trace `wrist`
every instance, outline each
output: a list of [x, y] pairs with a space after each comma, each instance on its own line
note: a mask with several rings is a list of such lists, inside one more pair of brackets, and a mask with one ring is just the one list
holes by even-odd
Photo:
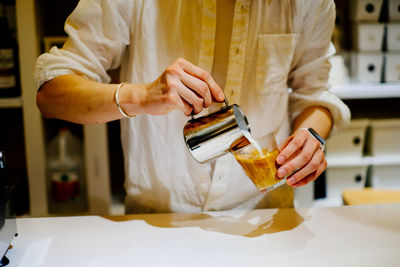
[[127, 83], [120, 89], [119, 96], [119, 104], [121, 108], [127, 115], [131, 116], [135, 116], [142, 113], [141, 111], [143, 108], [144, 98], [142, 93], [144, 85], [140, 84], [131, 84]]

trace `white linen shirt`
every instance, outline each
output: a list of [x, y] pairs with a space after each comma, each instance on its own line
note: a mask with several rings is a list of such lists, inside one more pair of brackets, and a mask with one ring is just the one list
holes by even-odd
[[[340, 99], [331, 93], [327, 83], [330, 65], [328, 59], [334, 52], [330, 37], [334, 26], [335, 8], [332, 0], [237, 0], [234, 9], [231, 42], [229, 48], [229, 59], [224, 92], [230, 103], [238, 103], [248, 118], [253, 136], [257, 138], [274, 131], [279, 143], [290, 134], [292, 120], [309, 106], [320, 105], [329, 109], [334, 119], [334, 131], [347, 125], [350, 118], [350, 112]], [[35, 73], [38, 89], [45, 82], [60, 75], [74, 73], [80, 74], [94, 81], [106, 83], [111, 81], [106, 71], [121, 66], [121, 81], [136, 83], [148, 83], [154, 81], [178, 56], [186, 59], [211, 73], [214, 57], [216, 18], [216, 0], [176, 0], [170, 1], [156, 0], [152, 1], [138, 0], [81, 0], [66, 22], [65, 30], [70, 36], [62, 49], [53, 48], [38, 58]], [[121, 134], [125, 163], [126, 212], [193, 212], [239, 208], [248, 209], [259, 207], [264, 196], [258, 192], [230, 153], [216, 160], [214, 165], [197, 163], [190, 155], [184, 143], [182, 130], [188, 119], [181, 111], [174, 111], [164, 116], [139, 115], [133, 119], [121, 119]]]

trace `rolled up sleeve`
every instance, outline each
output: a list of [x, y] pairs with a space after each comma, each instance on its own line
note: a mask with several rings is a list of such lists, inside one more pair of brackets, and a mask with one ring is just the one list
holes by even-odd
[[332, 0], [320, 1], [320, 4], [315, 4], [315, 1], [307, 1], [309, 13], [305, 18], [303, 26], [303, 31], [300, 35], [298, 46], [300, 55], [296, 63], [289, 74], [289, 86], [292, 90], [289, 99], [289, 106], [290, 118], [292, 122], [307, 108], [313, 106], [323, 106], [329, 110], [333, 118], [333, 127], [331, 133], [334, 133], [348, 125], [351, 117], [349, 108], [334, 94], [329, 91], [330, 86], [328, 82], [330, 67], [329, 57], [335, 53], [335, 49], [331, 43], [331, 39], [334, 26], [335, 14], [335, 6]]
[[66, 21], [64, 28], [69, 37], [61, 50], [56, 47], [51, 48], [49, 52], [42, 54], [37, 60], [34, 74], [38, 90], [43, 83], [61, 75], [76, 73], [94, 81], [107, 83], [111, 80], [106, 70], [117, 68], [120, 65], [123, 54], [126, 48], [130, 43], [130, 29], [133, 4], [133, 0], [82, 0]]

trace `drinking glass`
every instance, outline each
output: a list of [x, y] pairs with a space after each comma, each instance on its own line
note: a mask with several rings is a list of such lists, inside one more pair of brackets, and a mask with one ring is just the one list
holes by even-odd
[[243, 146], [236, 146], [237, 149], [233, 148], [232, 153], [247, 175], [249, 177], [260, 192], [266, 192], [278, 187], [286, 182], [285, 178], [279, 179], [276, 174], [277, 170], [276, 159], [279, 153], [274, 134], [270, 133], [260, 138], [242, 142]]

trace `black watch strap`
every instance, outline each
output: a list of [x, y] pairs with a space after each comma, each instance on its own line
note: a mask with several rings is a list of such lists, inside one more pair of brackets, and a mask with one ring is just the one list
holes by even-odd
[[314, 129], [310, 128], [307, 129], [310, 134], [320, 142], [320, 147], [323, 152], [325, 150], [325, 146], [326, 142], [324, 138], [319, 135]]

